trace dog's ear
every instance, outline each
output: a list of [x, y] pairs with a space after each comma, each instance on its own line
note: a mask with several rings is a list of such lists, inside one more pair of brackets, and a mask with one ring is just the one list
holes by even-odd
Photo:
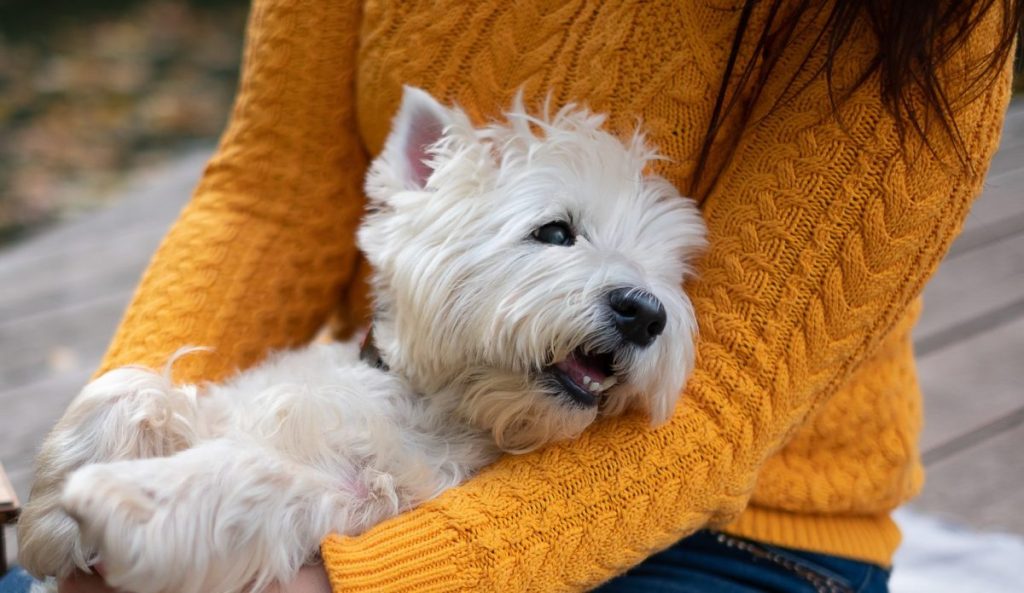
[[430, 156], [428, 149], [443, 137], [445, 130], [452, 122], [452, 113], [425, 91], [406, 85], [403, 89], [402, 101], [398, 112], [393, 121], [392, 128], [384, 148], [383, 156], [406, 189], [423, 189], [433, 171], [429, 163]]

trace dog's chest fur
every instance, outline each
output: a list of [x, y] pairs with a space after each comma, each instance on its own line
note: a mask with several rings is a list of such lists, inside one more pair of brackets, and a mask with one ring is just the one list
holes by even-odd
[[455, 399], [443, 397], [424, 397], [399, 376], [360, 361], [355, 343], [317, 345], [282, 354], [222, 385], [212, 385], [199, 401], [207, 438], [227, 437], [251, 440], [254, 446], [267, 446], [303, 464], [312, 465], [329, 475], [338, 475], [338, 487], [370, 506], [379, 504], [382, 497], [388, 499], [388, 515], [409, 508], [457, 484], [498, 457], [499, 451], [488, 433], [464, 424], [446, 403]]

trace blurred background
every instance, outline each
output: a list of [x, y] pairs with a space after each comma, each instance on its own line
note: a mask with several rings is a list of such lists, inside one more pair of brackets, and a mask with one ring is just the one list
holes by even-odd
[[0, 247], [45, 224], [73, 217], [113, 200], [128, 173], [162, 163], [194, 145], [208, 145], [216, 139], [229, 112], [238, 73], [247, 1], [237, 0], [1, 0], [0, 5]]
[[[27, 497], [34, 452], [43, 436], [96, 367], [145, 264], [192, 189], [228, 117], [237, 80], [248, 1], [235, 0], [0, 0], [0, 459], [19, 497]], [[906, 534], [893, 579], [893, 593], [1021, 593], [1024, 589], [1024, 333], [1024, 80], [1018, 46], [1017, 93], [1004, 125], [1002, 144], [989, 173], [983, 197], [972, 210], [964, 230], [925, 293], [925, 309], [915, 335], [925, 407], [925, 429], [921, 444], [929, 478], [923, 494], [898, 516]], [[14, 557], [13, 529], [7, 528], [8, 558]]]

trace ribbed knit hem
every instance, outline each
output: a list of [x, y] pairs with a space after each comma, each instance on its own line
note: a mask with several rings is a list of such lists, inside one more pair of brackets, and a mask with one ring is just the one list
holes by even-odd
[[885, 567], [891, 566], [893, 556], [901, 540], [900, 530], [888, 513], [876, 515], [843, 515], [794, 513], [753, 506], [749, 506], [736, 521], [722, 529], [729, 534], [780, 546], [839, 556], [872, 563]]
[[328, 536], [322, 543], [321, 550], [333, 593], [366, 591], [417, 592], [473, 590], [480, 581], [479, 574], [471, 570], [467, 572], [466, 567], [481, 567], [483, 563], [464, 558], [474, 552], [457, 530], [442, 526], [432, 514], [420, 513], [400, 522], [386, 522], [362, 536], [356, 546], [353, 539], [337, 535]]

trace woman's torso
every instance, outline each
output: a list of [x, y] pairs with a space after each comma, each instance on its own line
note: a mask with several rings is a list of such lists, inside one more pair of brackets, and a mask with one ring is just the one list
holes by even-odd
[[[567, 102], [582, 103], [609, 116], [609, 127], [628, 135], [639, 122], [650, 140], [668, 159], [658, 164], [658, 171], [686, 193], [710, 120], [733, 39], [741, 2], [579, 2], [466, 2], [449, 0], [440, 2], [366, 2], [363, 11], [356, 81], [358, 125], [366, 150], [372, 155], [380, 151], [404, 84], [417, 85], [447, 103], [458, 103], [479, 121], [497, 116], [521, 88], [529, 105], [540, 107], [547, 96], [555, 108]], [[743, 535], [814, 549], [814, 545], [759, 533], [800, 531], [804, 527], [782, 526], [777, 516], [880, 517], [915, 493], [922, 482], [916, 442], [920, 426], [920, 403], [910, 346], [913, 312], [894, 330], [878, 353], [866, 362], [763, 469], [749, 509], [736, 530]], [[728, 150], [743, 132], [737, 110], [726, 119], [707, 167], [708, 177], [727, 164]], [[714, 193], [697, 197], [705, 208], [714, 207]], [[877, 529], [880, 538], [893, 537], [888, 522]], [[749, 27], [757, 29], [759, 14], [756, 10]], [[784, 68], [772, 76], [792, 76]], [[760, 508], [769, 518], [754, 516]], [[874, 538], [873, 523], [865, 533]]]

